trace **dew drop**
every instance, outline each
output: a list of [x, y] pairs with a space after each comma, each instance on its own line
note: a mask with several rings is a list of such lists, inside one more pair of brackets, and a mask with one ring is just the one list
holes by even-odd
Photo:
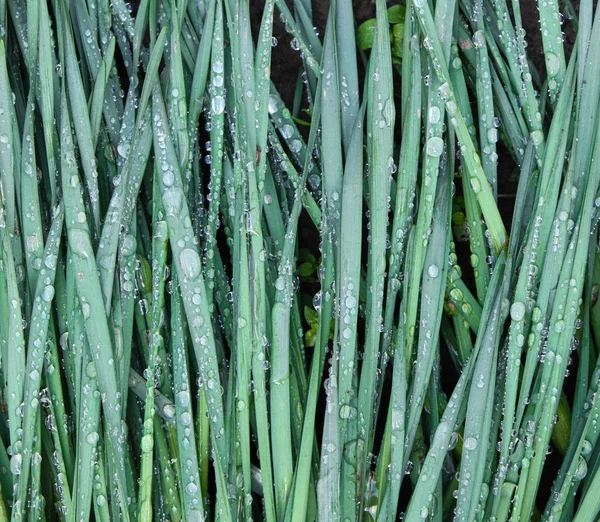
[[547, 73], [549, 77], [553, 77], [557, 75], [560, 70], [560, 60], [558, 56], [552, 53], [546, 53], [545, 56]]
[[172, 419], [175, 417], [176, 411], [175, 407], [174, 405], [169, 403], [169, 404], [164, 405], [163, 409], [163, 413], [168, 419]]
[[83, 315], [84, 320], [90, 319], [89, 318], [91, 313], [91, 307], [89, 303], [82, 303], [81, 308]]
[[195, 279], [199, 274], [201, 269], [201, 265], [199, 256], [195, 250], [190, 248], [185, 248], [180, 254], [180, 260], [182, 271], [185, 277], [189, 279]]
[[464, 448], [471, 451], [476, 449], [477, 445], [477, 440], [473, 437], [467, 437], [464, 441]]
[[439, 274], [439, 269], [436, 264], [431, 264], [428, 269], [428, 273], [429, 277], [434, 278], [436, 278]]
[[355, 417], [356, 415], [356, 409], [348, 405], [342, 405], [339, 414], [341, 419], [351, 419]]
[[587, 474], [588, 469], [586, 460], [582, 457], [580, 456], [578, 460], [578, 462], [577, 467], [573, 476], [573, 480], [576, 481], [580, 481], [584, 479]]
[[281, 128], [281, 132], [282, 136], [286, 139], [290, 139], [293, 135], [294, 133], [294, 127], [290, 124], [286, 124]]
[[190, 396], [188, 391], [183, 390], [177, 393], [176, 398], [177, 405], [178, 405], [185, 408], [189, 406], [190, 402]]
[[434, 136], [427, 140], [427, 155], [434, 157], [438, 157], [442, 155], [443, 149], [443, 140], [439, 137]]
[[153, 435], [149, 434], [147, 434], [142, 437], [141, 443], [141, 447], [143, 452], [148, 452], [152, 451], [154, 443], [153, 439]]
[[438, 123], [440, 120], [441, 116], [441, 112], [439, 108], [440, 107], [438, 107], [434, 105], [429, 110], [428, 116], [429, 120], [429, 123], [434, 124]]
[[357, 301], [355, 297], [351, 295], [350, 295], [346, 297], [345, 302], [345, 306], [350, 309], [354, 308], [357, 304]]
[[280, 108], [280, 104], [278, 98], [270, 94], [268, 101], [268, 110], [269, 114], [273, 114], [277, 112]]
[[216, 96], [212, 99], [211, 103], [211, 107], [212, 111], [215, 115], [219, 115], [223, 113], [225, 108], [225, 101], [223, 97], [221, 96]]
[[516, 302], [511, 305], [510, 312], [511, 318], [515, 321], [520, 321], [524, 318], [525, 314], [525, 304], [521, 302]]
[[119, 144], [117, 147], [117, 151], [119, 155], [120, 156], [125, 159], [128, 157], [130, 149], [130, 145], [124, 142]]
[[22, 459], [22, 455], [20, 454], [15, 454], [10, 460], [10, 469], [12, 474], [15, 475], [20, 475], [21, 471]]
[[47, 302], [53, 301], [52, 300], [55, 294], [55, 289], [53, 285], [46, 285], [44, 289], [42, 295], [43, 300]]

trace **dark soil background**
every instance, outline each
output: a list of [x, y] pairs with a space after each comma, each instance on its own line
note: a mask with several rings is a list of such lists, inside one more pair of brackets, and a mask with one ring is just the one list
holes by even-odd
[[[278, 43], [272, 55], [271, 77], [288, 108], [292, 106], [299, 73], [302, 63], [300, 53], [291, 47], [292, 36], [286, 31], [276, 11], [274, 30], [274, 35]], [[499, 199], [498, 205], [506, 226], [509, 227], [512, 220], [512, 213], [518, 177], [518, 167], [499, 141], [498, 146], [499, 163], [498, 167]], [[545, 68], [537, 2], [533, 0], [521, 1], [521, 13], [523, 26], [526, 32], [527, 52], [531, 62], [541, 78], [545, 78]], [[312, 0], [313, 23], [322, 39], [329, 10], [329, 0]], [[354, 0], [353, 4], [354, 14], [357, 26], [366, 20], [375, 16], [375, 0]], [[258, 35], [265, 0], [253, 0], [250, 5], [254, 37]], [[575, 40], [575, 33], [566, 16], [563, 28], [565, 35], [565, 48], [568, 58]], [[575, 0], [571, 2], [577, 13], [580, 0]], [[389, 0], [388, 6], [404, 2], [398, 0]], [[286, 1], [293, 13], [293, 0], [286, 0]]]
[[[276, 85], [283, 99], [289, 106], [292, 102], [295, 86], [301, 64], [300, 54], [291, 48], [290, 43], [293, 37], [285, 31], [283, 24], [276, 15], [274, 35], [278, 40], [277, 48], [272, 57], [272, 80]], [[541, 33], [539, 29], [537, 3], [533, 0], [527, 0], [521, 3], [522, 22], [525, 30], [529, 56], [542, 76], [545, 76]], [[329, 9], [329, 0], [312, 0], [313, 16], [313, 21], [320, 34], [323, 34]], [[375, 17], [375, 2], [371, 0], [355, 0], [353, 3], [354, 13], [357, 25], [370, 18]], [[251, 12], [253, 27], [256, 35], [259, 28], [265, 0], [252, 0], [251, 5]], [[565, 24], [564, 28], [566, 35], [565, 44], [568, 53], [574, 42], [574, 33], [571, 27]], [[400, 3], [398, 0], [388, 1], [388, 6]], [[578, 11], [579, 0], [571, 2]], [[286, 0], [289, 6], [293, 11], [293, 4], [292, 0]]]
[[[286, 32], [283, 24], [276, 13], [274, 29], [274, 35], [278, 41], [277, 47], [273, 50], [271, 72], [272, 79], [287, 106], [292, 107], [299, 72], [302, 65], [300, 54], [289, 45], [293, 37]], [[524, 0], [520, 5], [523, 26], [526, 32], [527, 51], [530, 61], [543, 81], [546, 76], [537, 2], [533, 0]], [[510, 226], [518, 177], [518, 167], [505, 149], [498, 143], [499, 162], [498, 167], [499, 193], [498, 205], [506, 226]], [[549, 493], [554, 478], [560, 466], [562, 458], [557, 450], [547, 456], [538, 499], [538, 505], [543, 506]], [[321, 37], [324, 33], [329, 7], [329, 0], [312, 0], [313, 22]], [[355, 18], [357, 26], [364, 21], [375, 16], [375, 0], [355, 0], [353, 4]], [[447, 394], [451, 392], [458, 376], [454, 371], [450, 360], [442, 362], [442, 386]], [[265, 0], [252, 0], [251, 11], [254, 36], [258, 34]], [[314, 251], [318, 257], [318, 244], [313, 244], [315, 235], [311, 224], [307, 222], [307, 228], [300, 232], [300, 241], [304, 243], [304, 247]], [[568, 57], [575, 41], [575, 32], [565, 17], [563, 28], [565, 35], [565, 49]], [[461, 266], [469, 266], [468, 258], [469, 252], [468, 243], [457, 244], [457, 252], [460, 258], [467, 259]], [[390, 392], [388, 384], [383, 391], [382, 403], [386, 403]], [[464, 272], [463, 277], [468, 285], [475, 286], [471, 276]], [[401, 498], [400, 509], [404, 508], [408, 498]], [[566, 388], [573, 386], [572, 379], [567, 379]], [[290, 8], [293, 13], [293, 0], [286, 0]], [[579, 1], [575, 0], [572, 5], [578, 11]], [[388, 6], [401, 2], [397, 0], [388, 1]], [[382, 430], [383, 426], [377, 426], [376, 431]], [[323, 420], [318, 416], [317, 424]], [[316, 284], [315, 292], [319, 289]]]

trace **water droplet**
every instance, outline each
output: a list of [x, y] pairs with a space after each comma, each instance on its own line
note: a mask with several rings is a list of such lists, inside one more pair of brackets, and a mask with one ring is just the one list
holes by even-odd
[[318, 312], [320, 311], [321, 307], [321, 291], [319, 291], [314, 295], [313, 300], [313, 308]]
[[277, 112], [280, 108], [280, 104], [278, 99], [276, 96], [270, 95], [268, 101], [268, 110], [269, 114], [273, 114]]
[[588, 469], [586, 460], [582, 457], [580, 456], [578, 460], [578, 462], [577, 467], [573, 476], [573, 480], [576, 481], [580, 481], [584, 479], [587, 474]]
[[278, 277], [275, 282], [275, 288], [280, 291], [283, 291], [285, 288], [285, 281], [283, 277]]
[[89, 378], [94, 379], [95, 379], [97, 375], [96, 370], [95, 364], [91, 361], [86, 367], [86, 374]]
[[292, 125], [290, 124], [286, 124], [281, 128], [281, 132], [282, 136], [286, 139], [290, 139], [294, 134], [294, 129]]
[[463, 300], [463, 292], [458, 288], [453, 288], [449, 293], [449, 295], [452, 301], [457, 303]]
[[438, 157], [442, 155], [444, 145], [443, 140], [439, 137], [432, 137], [427, 140], [427, 147], [426, 147], [428, 155], [434, 157]]
[[476, 449], [478, 443], [476, 439], [473, 437], [467, 437], [464, 441], [464, 448], [471, 451]]
[[436, 264], [431, 264], [428, 269], [428, 273], [429, 277], [434, 278], [436, 278], [439, 274], [439, 269]]
[[441, 113], [440, 109], [436, 106], [431, 106], [428, 113], [429, 123], [434, 124], [438, 123], [439, 122], [441, 117]]
[[481, 190], [481, 186], [479, 181], [476, 177], [472, 177], [470, 180], [470, 184], [475, 194], [478, 194]]
[[355, 418], [356, 414], [356, 409], [348, 405], [342, 405], [339, 414], [341, 419], [351, 419]]
[[49, 255], [45, 258], [44, 263], [46, 267], [52, 270], [56, 268], [57, 260], [57, 256], [52, 254], [50, 255]]
[[225, 108], [225, 101], [223, 97], [221, 96], [216, 96], [212, 99], [211, 103], [211, 107], [212, 111], [215, 115], [219, 115], [222, 114]]
[[184, 407], [184, 408], [189, 406], [190, 402], [190, 396], [188, 391], [183, 390], [183, 391], [178, 392], [176, 396], [176, 401], [179, 406]]
[[511, 318], [515, 321], [520, 321], [524, 318], [526, 309], [525, 308], [525, 304], [521, 302], [516, 302], [511, 305], [510, 312]]
[[301, 151], [302, 147], [302, 142], [296, 138], [289, 143], [290, 148], [293, 152], [298, 153]]
[[450, 440], [448, 446], [448, 451], [452, 451], [456, 446], [459, 439], [459, 434], [456, 432], [452, 432]]
[[117, 151], [118, 153], [121, 157], [126, 159], [128, 157], [130, 149], [130, 145], [127, 143], [121, 142], [117, 147]]
[[483, 31], [479, 30], [474, 33], [473, 38], [473, 43], [476, 48], [480, 48], [484, 46], [485, 40], [485, 36]]
[[186, 491], [191, 495], [195, 495], [198, 491], [198, 487], [194, 482], [190, 482], [186, 487]]
[[10, 469], [12, 474], [15, 475], [20, 475], [21, 471], [22, 459], [22, 455], [20, 454], [15, 454], [10, 460]]
[[224, 86], [223, 85], [224, 81], [224, 77], [221, 75], [215, 75], [212, 80], [212, 82], [213, 86], [218, 87]]
[[169, 419], [173, 419], [175, 417], [176, 413], [176, 409], [174, 405], [169, 403], [169, 404], [164, 405], [163, 410], [163, 415]]
[[536, 130], [538, 131], [535, 131], [531, 132], [531, 138], [533, 142], [536, 147], [542, 144], [544, 140], [544, 135], [542, 131]]
[[189, 279], [195, 279], [200, 273], [201, 268], [201, 264], [199, 256], [195, 250], [190, 248], [185, 248], [180, 254], [180, 260], [182, 271], [185, 277]]
[[91, 307], [89, 303], [82, 303], [81, 308], [83, 315], [84, 320], [90, 319], [89, 318], [91, 313]]
[[162, 180], [163, 182], [166, 187], [170, 187], [174, 184], [175, 180], [174, 173], [170, 170], [168, 170], [162, 174]]
[[141, 447], [143, 452], [148, 452], [152, 451], [153, 447], [153, 435], [151, 434], [147, 434], [142, 437], [141, 443]]
[[545, 56], [547, 73], [549, 77], [553, 77], [557, 75], [560, 70], [561, 65], [560, 60], [558, 56], [552, 53], [546, 53]]
[[47, 302], [53, 301], [52, 300], [55, 294], [55, 289], [53, 285], [46, 285], [44, 289], [42, 295], [43, 300]]

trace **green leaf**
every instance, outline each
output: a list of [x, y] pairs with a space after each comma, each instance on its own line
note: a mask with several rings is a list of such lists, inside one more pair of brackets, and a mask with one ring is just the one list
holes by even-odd
[[406, 8], [405, 5], [400, 4], [391, 7], [387, 9], [388, 15], [388, 20], [390, 24], [404, 24], [406, 12]]
[[297, 272], [300, 277], [307, 277], [313, 274], [315, 271], [313, 264], [308, 262], [306, 262], [301, 264], [298, 268]]
[[376, 25], [376, 19], [372, 18], [362, 23], [357, 29], [356, 37], [357, 45], [362, 51], [370, 49], [373, 45], [375, 35]]
[[404, 27], [404, 23], [399, 23], [392, 26], [391, 36], [392, 40], [391, 44], [392, 54], [393, 58], [402, 58], [404, 38], [404, 34], [405, 30]]
[[304, 317], [306, 321], [312, 330], [317, 330], [318, 324], [319, 314], [313, 309], [305, 305], [304, 310]]

